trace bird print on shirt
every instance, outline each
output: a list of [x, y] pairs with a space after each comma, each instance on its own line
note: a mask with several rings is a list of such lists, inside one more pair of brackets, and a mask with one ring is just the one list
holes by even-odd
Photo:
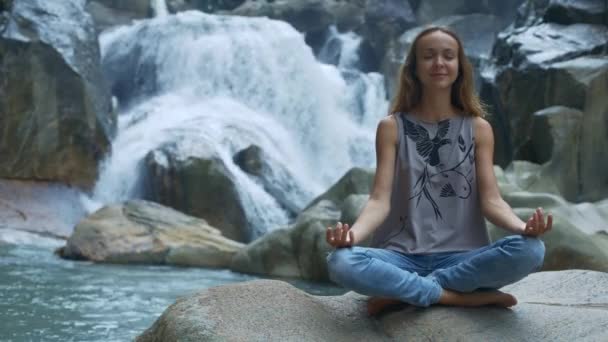
[[[404, 121], [404, 134], [416, 144], [416, 151], [425, 163], [425, 167], [413, 186], [413, 195], [408, 199], [416, 201], [416, 206], [418, 206], [423, 198], [427, 200], [433, 208], [436, 219], [443, 219], [440, 208], [430, 192], [428, 188], [432, 179], [440, 185], [440, 189], [439, 196], [445, 198], [452, 197], [462, 199], [469, 198], [472, 186], [468, 176], [471, 171], [474, 159], [472, 155], [472, 149], [474, 145], [472, 141], [462, 160], [452, 167], [447, 168], [442, 163], [439, 152], [442, 147], [448, 145], [452, 145], [452, 140], [446, 137], [450, 127], [450, 118], [439, 122], [437, 132], [432, 139], [426, 128], [405, 118]], [[460, 134], [457, 143], [461, 152], [465, 152], [467, 148], [464, 140]], [[471, 167], [466, 175], [462, 171], [458, 169], [467, 159]], [[439, 180], [435, 179], [439, 176]]]

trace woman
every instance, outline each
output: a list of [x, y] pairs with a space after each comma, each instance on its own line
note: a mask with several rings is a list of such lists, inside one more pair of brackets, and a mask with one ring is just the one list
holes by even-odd
[[[517, 303], [515, 297], [496, 289], [517, 281], [542, 267], [545, 248], [539, 236], [551, 229], [552, 215], [545, 216], [541, 207], [525, 222], [519, 219], [500, 195], [493, 169], [494, 138], [490, 124], [482, 118], [483, 108], [473, 89], [472, 68], [466, 59], [460, 39], [447, 28], [432, 27], [421, 32], [414, 41], [400, 73], [399, 88], [389, 116], [382, 119], [378, 126], [376, 136], [377, 166], [373, 188], [368, 201], [353, 227], [340, 223], [327, 229], [326, 241], [337, 249], [328, 256], [328, 267], [331, 279], [347, 288], [372, 297], [368, 303], [368, 312], [373, 315], [390, 305], [403, 302], [424, 307], [435, 304], [466, 306], [497, 305], [509, 308]], [[483, 217], [514, 234], [490, 244]], [[355, 247], [373, 234], [373, 248]]]

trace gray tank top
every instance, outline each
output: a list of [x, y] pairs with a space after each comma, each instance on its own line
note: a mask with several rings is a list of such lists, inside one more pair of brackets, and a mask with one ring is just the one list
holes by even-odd
[[387, 218], [374, 233], [372, 246], [394, 250], [409, 254], [424, 254], [455, 251], [465, 251], [481, 247], [490, 243], [483, 216], [481, 212], [477, 187], [475, 163], [475, 147], [472, 117], [460, 116], [447, 119], [437, 123], [429, 123], [416, 119], [411, 114], [397, 113], [393, 114], [398, 124], [399, 134], [391, 201], [391, 209]]

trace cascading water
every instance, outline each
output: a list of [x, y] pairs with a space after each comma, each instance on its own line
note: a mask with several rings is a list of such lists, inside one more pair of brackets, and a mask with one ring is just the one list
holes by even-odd
[[162, 17], [168, 15], [169, 13], [166, 2], [165, 0], [151, 0], [150, 4], [154, 13], [155, 17]]
[[[252, 145], [258, 145], [268, 158], [268, 165], [285, 171], [272, 181], [285, 190], [287, 199], [301, 208], [355, 165], [369, 167], [374, 164], [373, 135], [376, 121], [386, 113], [387, 105], [381, 76], [377, 74], [361, 74], [348, 65], [336, 67], [317, 62], [302, 35], [285, 23], [264, 18], [249, 18], [207, 15], [199, 12], [186, 12], [144, 21], [103, 34], [100, 38], [104, 68], [119, 102], [119, 130], [112, 147], [113, 153], [105, 162], [93, 196], [94, 206], [140, 196], [138, 189], [138, 165], [147, 153], [167, 143], [176, 143], [181, 156], [213, 156], [221, 159], [226, 166], [238, 191], [255, 236], [288, 223], [288, 216], [276, 199], [232, 161], [234, 154]], [[351, 47], [341, 52], [347, 60], [357, 50]]]

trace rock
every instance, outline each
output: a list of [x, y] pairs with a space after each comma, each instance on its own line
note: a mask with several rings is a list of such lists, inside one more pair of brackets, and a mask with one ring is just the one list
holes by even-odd
[[332, 186], [332, 187], [309, 203], [305, 209], [310, 208], [322, 200], [326, 199], [334, 203], [342, 203], [349, 195], [358, 194], [370, 194], [375, 170], [355, 167], [350, 170]]
[[557, 193], [561, 194], [567, 199], [576, 201], [579, 194], [579, 184], [575, 180], [580, 179], [579, 172], [579, 156], [583, 153], [580, 149], [582, 137], [583, 112], [575, 109], [559, 106], [553, 106], [534, 113], [531, 134], [531, 148], [532, 158], [543, 165], [541, 169], [539, 177], [543, 179], [550, 179], [557, 189]]
[[294, 224], [286, 228], [273, 231], [261, 237], [237, 252], [232, 261], [231, 270], [246, 273], [252, 273], [271, 276], [295, 277], [320, 281], [328, 281], [326, 260], [326, 256], [333, 249], [325, 241], [326, 226], [336, 223], [341, 214], [339, 208], [329, 200], [323, 200], [301, 213]]
[[547, 22], [552, 22], [565, 25], [577, 23], [598, 24], [606, 25], [607, 23], [608, 7], [604, 0], [586, 0], [582, 1], [560, 0], [551, 0], [543, 16], [543, 20]]
[[425, 25], [440, 18], [455, 15], [466, 15], [474, 13], [487, 14], [497, 16], [497, 20], [502, 21], [502, 25], [505, 26], [515, 18], [518, 6], [524, 2], [524, 0], [494, 1], [477, 1], [461, 0], [451, 1], [429, 0], [420, 1], [420, 5], [416, 8], [416, 16], [420, 24]]
[[155, 0], [93, 0], [90, 2], [96, 2], [102, 5], [107, 8], [113, 9], [119, 11], [129, 12], [135, 15], [139, 18], [143, 18], [148, 17], [151, 13], [151, 1]]
[[42, 236], [48, 236], [64, 240], [69, 237], [78, 221], [86, 215], [86, 210], [83, 206], [81, 198], [84, 194], [76, 188], [72, 188], [63, 184], [57, 183], [9, 180], [0, 179], [0, 229], [11, 229], [30, 232]]
[[[144, 11], [138, 7], [133, 8], [113, 6], [112, 1], [88, 1], [86, 5], [86, 10], [91, 16], [94, 22], [98, 32], [113, 26], [127, 25], [131, 24], [134, 20], [147, 18], [149, 13], [149, 7]], [[143, 2], [147, 3], [149, 0]]]
[[[111, 101], [99, 65], [100, 56], [96, 33], [90, 16], [85, 12], [85, 0], [66, 1], [18, 0], [13, 2], [10, 11], [4, 11], [0, 15], [6, 21], [0, 34], [0, 111], [2, 118], [0, 125], [0, 177], [13, 179], [57, 181], [90, 190], [97, 179], [99, 162], [110, 149], [110, 140], [115, 130], [115, 117], [111, 109]], [[9, 9], [5, 2], [1, 8]]]
[[606, 24], [606, 14], [608, 10], [603, 0], [585, 0], [581, 1], [561, 0], [545, 0], [537, 1], [527, 1], [519, 8], [517, 17], [515, 21], [515, 27], [527, 26], [537, 24], [541, 22], [558, 23], [556, 24], [568, 25], [576, 23], [597, 24]]
[[263, 16], [288, 22], [297, 30], [301, 32], [312, 32], [321, 31], [327, 28], [333, 21], [333, 17], [324, 1], [316, 0], [288, 1], [279, 1], [270, 2], [262, 1], [247, 1], [242, 5], [231, 12], [232, 14], [246, 16]]
[[[484, 70], [481, 94], [486, 103], [491, 103], [489, 119], [493, 126], [496, 144], [495, 150], [496, 156], [495, 161], [503, 167], [514, 159], [523, 159], [538, 163], [546, 160], [536, 156], [532, 134], [534, 128], [535, 112], [556, 106], [562, 106], [581, 111], [583, 118], [578, 132], [572, 130], [569, 134], [580, 137], [580, 147], [571, 145], [558, 156], [566, 163], [561, 166], [576, 168], [572, 173], [576, 178], [570, 180], [573, 185], [561, 186], [569, 201], [595, 201], [604, 197], [608, 187], [608, 174], [598, 171], [608, 166], [608, 125], [606, 119], [608, 112], [608, 100], [602, 94], [608, 91], [608, 60], [600, 56], [585, 56], [569, 59], [569, 54], [579, 54], [592, 53], [596, 48], [601, 49], [602, 44], [608, 47], [608, 28], [601, 29], [596, 27], [592, 30], [587, 26], [591, 31], [574, 35], [567, 39], [573, 41], [570, 46], [559, 43], [557, 38], [569, 31], [561, 31], [553, 38], [540, 34], [535, 39], [544, 39], [556, 42], [551, 47], [540, 43], [523, 40], [516, 44], [510, 64], [493, 69]], [[525, 50], [536, 51], [519, 60], [517, 56]], [[592, 31], [606, 31], [586, 42], [587, 36], [593, 35]], [[575, 121], [579, 114], [569, 114], [568, 118], [562, 117], [569, 122]], [[551, 61], [565, 59], [562, 63]], [[578, 161], [572, 164], [572, 160]]]
[[[513, 208], [515, 213], [524, 221], [528, 219], [537, 207], [543, 207], [545, 213], [551, 213], [554, 218], [552, 230], [542, 236], [546, 249], [545, 259], [543, 270], [584, 269], [608, 272], [608, 239], [604, 239], [608, 234], [608, 211], [606, 207], [607, 201], [576, 204], [569, 203], [559, 196], [554, 194], [525, 191], [521, 189], [545, 187], [546, 182], [538, 171], [539, 165], [517, 162], [518, 167], [506, 170], [505, 174], [500, 176], [499, 185], [504, 200]], [[505, 236], [512, 234], [487, 222], [491, 238], [495, 241]]]
[[573, 270], [569, 271], [535, 273], [517, 283], [503, 288], [518, 298], [519, 304], [511, 309], [493, 307], [471, 308], [436, 306], [424, 309], [409, 306], [373, 319], [366, 315], [365, 303], [366, 297], [350, 292], [342, 296], [315, 296], [307, 294], [283, 282], [274, 280], [258, 280], [232, 285], [219, 286], [179, 299], [167, 309], [152, 326], [135, 339], [139, 342], [158, 341], [246, 340], [258, 341], [283, 340], [340, 341], [386, 341], [391, 340], [406, 341], [453, 340], [491, 341], [552, 340], [566, 341], [581, 340], [598, 341], [606, 339], [605, 323], [608, 319], [608, 289], [605, 285], [608, 281], [608, 273]]
[[286, 1], [288, 0], [263, 1], [247, 0], [242, 5], [228, 13], [235, 15], [250, 16], [263, 16], [288, 22], [299, 31], [309, 33], [322, 31], [326, 29], [331, 25], [336, 25], [343, 30], [351, 30], [363, 23], [364, 18], [365, 0], [342, 1], [336, 0], [323, 1], [319, 0], [308, 0]]
[[288, 277], [301, 278], [302, 276], [299, 268], [297, 254], [295, 256], [291, 229], [286, 228], [272, 231], [255, 240], [242, 249], [237, 252], [232, 259], [230, 269], [237, 272], [282, 277]]
[[348, 196], [344, 201], [341, 208], [342, 215], [340, 219], [341, 222], [346, 223], [353, 224], [359, 216], [367, 202], [370, 196], [366, 194], [354, 194]]
[[218, 11], [229, 11], [234, 9], [243, 4], [246, 0], [167, 0], [166, 3], [169, 10], [172, 13], [189, 10], [198, 10], [209, 13], [214, 13]]
[[155, 203], [139, 200], [132, 200], [123, 204], [111, 205], [104, 207], [78, 223], [66, 244], [59, 252], [62, 257], [72, 259], [81, 259], [109, 263], [133, 263], [178, 265], [182, 266], [227, 267], [232, 257], [244, 245], [224, 237], [219, 230], [209, 225], [203, 220], [189, 216]]
[[258, 146], [252, 145], [247, 148], [238, 152], [234, 155], [233, 160], [241, 169], [249, 174], [256, 181], [262, 185], [265, 191], [273, 197], [290, 216], [295, 217], [300, 210], [306, 205], [305, 198], [310, 198], [312, 195], [295, 180], [293, 174], [286, 168], [284, 163], [279, 162], [275, 157], [265, 152]]
[[373, 55], [377, 56], [378, 61], [382, 61], [390, 44], [406, 30], [415, 26], [417, 21], [408, 1], [394, 0], [376, 0], [367, 2], [365, 10], [365, 21], [364, 25], [360, 30], [364, 40], [363, 46], [370, 45]]
[[240, 200], [238, 191], [231, 175], [222, 159], [210, 152], [196, 155], [189, 155], [177, 144], [168, 144], [148, 153], [143, 163], [144, 167], [144, 173], [143, 177], [146, 191], [144, 198], [170, 207], [188, 214], [205, 219], [213, 226], [221, 230], [223, 235], [232, 240], [243, 242], [251, 241], [252, 234], [246, 219], [245, 211]]

